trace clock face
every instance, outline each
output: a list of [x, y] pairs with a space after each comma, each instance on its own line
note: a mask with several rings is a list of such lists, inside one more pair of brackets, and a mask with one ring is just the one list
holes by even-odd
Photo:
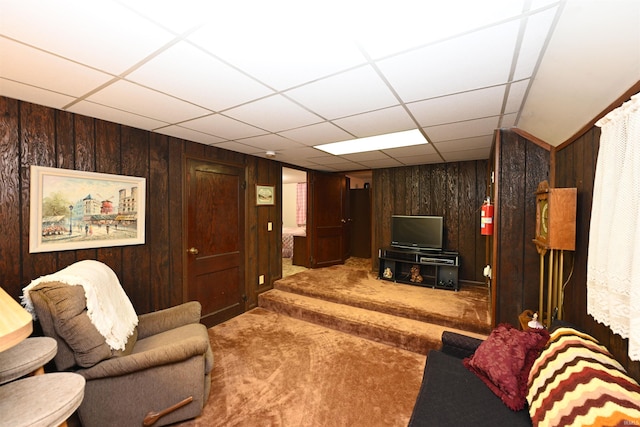
[[540, 236], [546, 239], [548, 236], [548, 199], [541, 199], [539, 203], [540, 203]]
[[546, 247], [549, 237], [549, 203], [547, 193], [538, 194], [536, 198], [536, 231], [535, 240], [539, 246]]

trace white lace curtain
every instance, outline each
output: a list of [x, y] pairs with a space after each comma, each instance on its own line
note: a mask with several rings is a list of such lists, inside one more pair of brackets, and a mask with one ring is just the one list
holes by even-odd
[[595, 124], [601, 128], [600, 144], [595, 173], [587, 267], [587, 311], [597, 321], [609, 326], [613, 332], [629, 339], [629, 356], [631, 360], [640, 360], [640, 93], [622, 106], [611, 112]]

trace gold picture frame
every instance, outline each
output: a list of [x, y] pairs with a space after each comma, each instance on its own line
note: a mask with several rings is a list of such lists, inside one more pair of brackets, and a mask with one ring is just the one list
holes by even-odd
[[145, 218], [146, 178], [36, 166], [30, 167], [30, 219], [29, 252], [33, 253], [145, 244]]
[[256, 206], [271, 206], [275, 205], [275, 186], [261, 185], [256, 185]]

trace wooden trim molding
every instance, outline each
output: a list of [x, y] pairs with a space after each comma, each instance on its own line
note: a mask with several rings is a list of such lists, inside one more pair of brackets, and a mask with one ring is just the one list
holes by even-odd
[[549, 151], [552, 151], [552, 146], [548, 143], [531, 134], [526, 131], [523, 130], [516, 127], [509, 129], [511, 130], [515, 133], [525, 138], [535, 144]]

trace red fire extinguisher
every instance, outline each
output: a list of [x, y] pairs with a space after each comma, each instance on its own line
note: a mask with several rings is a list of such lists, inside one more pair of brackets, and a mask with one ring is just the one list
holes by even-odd
[[488, 196], [481, 208], [481, 235], [492, 235], [493, 233], [494, 224], [493, 223], [494, 207], [491, 203]]

